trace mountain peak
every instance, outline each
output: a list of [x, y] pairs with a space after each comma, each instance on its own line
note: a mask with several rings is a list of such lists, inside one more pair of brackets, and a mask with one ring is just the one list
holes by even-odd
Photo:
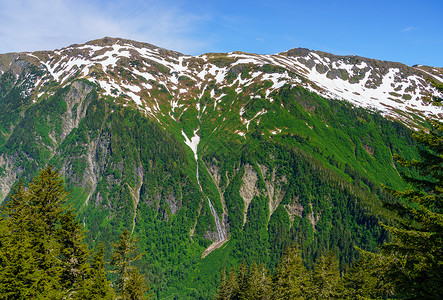
[[181, 53], [163, 48], [149, 43], [135, 41], [133, 40], [116, 37], [104, 37], [104, 38], [93, 40], [88, 42], [82, 45], [89, 45], [96, 46], [109, 47], [115, 45], [127, 46], [130, 45], [134, 47], [138, 48], [157, 49], [165, 52], [169, 52], [176, 53], [176, 55], [183, 55]]

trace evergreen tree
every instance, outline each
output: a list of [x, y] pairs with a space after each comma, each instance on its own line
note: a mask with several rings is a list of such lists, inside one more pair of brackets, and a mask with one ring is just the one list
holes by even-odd
[[280, 260], [275, 273], [272, 286], [272, 299], [304, 299], [311, 288], [309, 278], [309, 274], [304, 265], [300, 251], [297, 246], [292, 246], [287, 248], [284, 254]]
[[133, 265], [133, 263], [141, 258], [143, 254], [138, 254], [138, 239], [134, 238], [130, 232], [126, 228], [121, 235], [119, 241], [113, 244], [114, 250], [111, 259], [111, 264], [114, 268], [113, 272], [117, 274], [117, 279], [115, 283], [116, 293], [118, 299], [129, 299], [133, 300], [138, 299], [146, 299], [145, 294], [148, 288], [144, 278]]
[[340, 276], [339, 266], [338, 261], [334, 253], [330, 251], [327, 256], [322, 254], [315, 264], [313, 269], [311, 273], [311, 279], [312, 283], [311, 288], [309, 292], [311, 299], [343, 299], [343, 289], [342, 282]]
[[123, 299], [137, 300], [140, 299], [148, 299], [149, 297], [144, 295], [149, 291], [149, 287], [146, 283], [145, 277], [141, 274], [139, 272], [136, 268], [129, 270], [128, 278], [126, 288]]
[[248, 289], [244, 299], [262, 299], [264, 300], [271, 299], [271, 284], [272, 282], [267, 270], [263, 264], [259, 266], [254, 262], [250, 269], [248, 280]]
[[369, 253], [359, 249], [360, 257], [351, 269], [344, 275], [344, 284], [346, 296], [352, 299], [384, 299], [393, 295], [393, 285], [386, 279], [384, 275], [386, 273], [387, 267], [392, 263], [388, 261], [392, 257], [387, 255]]
[[237, 274], [238, 292], [238, 298], [241, 299], [247, 299], [247, 295], [249, 287], [249, 279], [248, 268], [245, 262], [243, 262], [240, 266], [240, 267]]
[[60, 217], [60, 225], [57, 231], [57, 238], [60, 244], [60, 254], [59, 259], [63, 270], [60, 279], [60, 283], [66, 291], [70, 291], [70, 294], [73, 298], [79, 290], [84, 288], [81, 286], [86, 283], [87, 274], [90, 268], [88, 260], [90, 252], [84, 240], [84, 229], [75, 218], [76, 218], [76, 214], [71, 210], [69, 210]]
[[216, 294], [215, 299], [222, 300], [239, 299], [239, 286], [237, 277], [237, 273], [234, 267], [231, 269], [228, 275], [226, 275], [226, 272], [225, 267], [222, 271], [221, 276], [221, 283], [219, 287], [218, 293]]
[[226, 268], [224, 267], [222, 270], [220, 275], [221, 279], [220, 285], [218, 286], [217, 293], [215, 296], [215, 298], [216, 300], [227, 299], [227, 294], [228, 296], [227, 289], [228, 291], [227, 282]]
[[[104, 277], [104, 268], [101, 269], [103, 273], [98, 274], [90, 268], [88, 260], [90, 254], [84, 239], [84, 232], [82, 227], [76, 219], [76, 214], [65, 206], [68, 194], [64, 187], [63, 182], [58, 172], [50, 166], [40, 172], [26, 190], [21, 181], [10, 195], [10, 199], [3, 207], [0, 219], [0, 298], [5, 299], [111, 299], [112, 297], [100, 297], [95, 291], [93, 285], [89, 285], [88, 281], [98, 280], [100, 276]], [[93, 267], [99, 269], [96, 265], [93, 258]]]
[[90, 266], [87, 273], [87, 279], [84, 283], [83, 288], [79, 294], [79, 299], [92, 299], [96, 300], [101, 299], [106, 300], [110, 300], [114, 299], [114, 292], [111, 286], [111, 282], [106, 278], [105, 264], [104, 259], [104, 248], [103, 244], [100, 244], [91, 259]]
[[11, 227], [10, 220], [0, 216], [0, 294], [5, 299], [16, 299], [23, 298], [32, 293], [30, 290], [29, 285], [33, 283], [36, 278], [35, 273], [37, 265], [33, 256], [30, 237], [24, 232], [14, 232]]
[[421, 298], [434, 299], [441, 299], [443, 295], [443, 174], [443, 123], [435, 121], [430, 121], [432, 125], [430, 132], [421, 132], [414, 136], [421, 146], [419, 152], [421, 159], [410, 161], [401, 158], [397, 158], [400, 164], [406, 167], [415, 169], [419, 172], [419, 176], [413, 177], [403, 176], [414, 188], [402, 192], [390, 190], [393, 194], [403, 200], [393, 204], [387, 206], [396, 211], [402, 217], [402, 221], [396, 226], [383, 225], [393, 236], [393, 241], [382, 246], [383, 253], [394, 257], [393, 262], [387, 270], [386, 275], [395, 283], [396, 295], [409, 299]]
[[63, 212], [62, 206], [65, 202], [68, 194], [65, 190], [61, 179], [57, 171], [53, 170], [52, 167], [48, 167], [39, 173], [26, 190], [21, 181], [10, 196], [11, 200], [7, 202], [3, 210], [9, 229], [9, 246], [6, 250], [6, 256], [2, 270], [0, 292], [6, 299], [29, 298], [48, 298], [59, 299], [69, 293], [60, 288], [60, 280], [63, 270], [59, 260], [61, 247], [57, 240], [56, 227], [59, 223]]

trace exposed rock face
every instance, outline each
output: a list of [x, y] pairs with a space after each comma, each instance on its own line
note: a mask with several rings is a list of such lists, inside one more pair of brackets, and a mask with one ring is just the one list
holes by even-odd
[[244, 174], [242, 180], [242, 184], [239, 191], [241, 196], [244, 201], [245, 208], [244, 212], [244, 216], [243, 223], [245, 223], [248, 209], [249, 205], [254, 197], [255, 196], [259, 194], [259, 192], [256, 186], [256, 185], [258, 178], [257, 173], [255, 172], [253, 168], [250, 164], [246, 164], [244, 167]]
[[293, 222], [296, 216], [301, 218], [303, 213], [304, 207], [298, 203], [298, 197], [296, 197], [291, 204], [285, 204], [284, 206], [288, 214], [291, 221]]
[[[443, 97], [426, 80], [443, 81], [442, 69], [421, 66], [409, 67], [397, 63], [383, 62], [352, 56], [339, 56], [306, 49], [295, 49], [275, 55], [261, 55], [236, 52], [188, 56], [151, 45], [122, 39], [107, 38], [54, 51], [0, 55], [0, 202], [19, 178], [29, 179], [40, 169], [51, 163], [60, 169], [69, 188], [73, 191], [73, 201], [93, 242], [114, 238], [124, 227], [142, 236], [143, 248], [156, 252], [152, 262], [167, 279], [188, 269], [193, 277], [200, 269], [200, 253], [204, 257], [216, 248], [219, 255], [242, 255], [250, 250], [250, 260], [257, 253], [272, 256], [295, 236], [303, 236], [309, 229], [309, 239], [317, 234], [327, 243], [335, 237], [327, 227], [339, 228], [342, 219], [351, 220], [343, 227], [355, 229], [345, 239], [350, 246], [354, 240], [366, 240], [360, 234], [377, 235], [369, 226], [373, 226], [359, 200], [371, 201], [377, 191], [369, 184], [350, 183], [350, 178], [378, 178], [379, 173], [389, 179], [377, 183], [400, 180], [392, 158], [396, 150], [413, 149], [409, 130], [397, 123], [388, 121], [381, 116], [333, 99], [346, 100], [360, 107], [379, 109], [385, 117], [399, 120], [412, 128], [419, 128], [424, 116], [442, 117], [442, 107], [431, 104], [431, 97]], [[258, 237], [260, 243], [246, 243]], [[166, 279], [158, 285], [168, 287]]]
[[[40, 146], [48, 152], [48, 158], [54, 156], [65, 139], [80, 123], [87, 113], [92, 94], [97, 91], [99, 97], [115, 97], [124, 105], [133, 105], [152, 119], [168, 126], [162, 118], [166, 116], [173, 122], [178, 122], [188, 109], [197, 109], [200, 123], [208, 112], [209, 104], [194, 101], [202, 98], [205, 93], [210, 95], [215, 115], [223, 116], [220, 108], [226, 95], [222, 90], [227, 87], [234, 87], [237, 94], [243, 93], [245, 97], [260, 97], [253, 94], [251, 87], [261, 82], [269, 82], [262, 90], [260, 96], [272, 103], [271, 94], [283, 86], [301, 86], [326, 97], [343, 99], [360, 106], [380, 109], [385, 115], [400, 119], [412, 127], [420, 126], [415, 122], [414, 115], [443, 117], [442, 107], [431, 105], [431, 97], [443, 97], [426, 80], [443, 81], [442, 69], [424, 66], [411, 67], [398, 63], [381, 61], [355, 56], [341, 56], [300, 48], [273, 55], [261, 55], [236, 52], [225, 54], [206, 54], [193, 57], [147, 44], [128, 40], [107, 37], [80, 45], [74, 45], [55, 51], [43, 51], [31, 53], [13, 53], [0, 55], [0, 75], [9, 74], [8, 89], [0, 92], [5, 93], [15, 87], [19, 87], [24, 100], [31, 106], [51, 97], [59, 89], [69, 87], [60, 100], [65, 102], [65, 111], [56, 121], [48, 112], [47, 123], [61, 123], [61, 130], [51, 129], [48, 133], [49, 143], [45, 143], [40, 135], [36, 137]], [[105, 132], [97, 137], [89, 137], [86, 150], [77, 157], [85, 160], [87, 166], [81, 178], [73, 171], [72, 158], [68, 157], [62, 168], [72, 182], [76, 182], [87, 191], [86, 206], [94, 196], [94, 203], [100, 203], [103, 195], [95, 194], [97, 186], [106, 167], [110, 163], [106, 158], [111, 151], [110, 138]], [[254, 196], [261, 194], [269, 198], [270, 218], [285, 196], [284, 186], [286, 178], [277, 178], [277, 166], [270, 170], [264, 165], [258, 164], [267, 191], [259, 191], [257, 187], [258, 176], [251, 165], [246, 164], [240, 192], [245, 204], [244, 223], [249, 205]], [[4, 199], [22, 170], [23, 159], [34, 160], [25, 151], [20, 156], [3, 153], [0, 158], [0, 167], [4, 167], [4, 175], [0, 176], [0, 201]], [[246, 128], [234, 130], [234, 134], [244, 136], [252, 122], [260, 123], [260, 117], [269, 112], [265, 108], [248, 116], [243, 105], [238, 111], [239, 119]], [[220, 182], [220, 173], [212, 164], [208, 170], [219, 192], [223, 207], [223, 224], [227, 225], [227, 211]], [[172, 193], [162, 196], [168, 204], [171, 213], [175, 214], [182, 204]], [[138, 204], [141, 185], [138, 180], [136, 185], [129, 187], [133, 191], [134, 207]], [[289, 212], [296, 213], [300, 210], [288, 206]], [[372, 155], [371, 146], [365, 146], [366, 151]], [[10, 132], [3, 135], [10, 134], [16, 124], [11, 124]], [[277, 129], [271, 134], [279, 134], [282, 129]], [[21, 117], [26, 117], [23, 110]]]
[[23, 172], [23, 168], [16, 167], [16, 157], [6, 155], [1, 153], [0, 158], [0, 168], [5, 170], [0, 178], [0, 203], [2, 202], [11, 190], [12, 185], [17, 181], [19, 175]]
[[[59, 147], [74, 128], [78, 127], [79, 123], [85, 116], [89, 101], [88, 98], [93, 88], [91, 84], [80, 81], [75, 81], [69, 88], [69, 90], [57, 101], [61, 101], [66, 105], [66, 109], [64, 113], [60, 115], [56, 115], [51, 111], [45, 111], [45, 118], [49, 129], [46, 133], [48, 138], [51, 142], [45, 142], [44, 132], [37, 132], [43, 135], [35, 135], [36, 144], [41, 147], [42, 151], [47, 151], [49, 157], [54, 156]], [[35, 159], [28, 154], [29, 149], [20, 149], [20, 155], [17, 153], [1, 153], [0, 166], [5, 168], [6, 177], [0, 177], [1, 186], [0, 203], [4, 199], [9, 192], [12, 185], [17, 179], [17, 176], [25, 170], [20, 166], [25, 162], [35, 162]], [[92, 141], [86, 158], [92, 169], [97, 162], [91, 155], [96, 146], [96, 141]], [[23, 114], [20, 116], [23, 118], [34, 118], [36, 116]], [[96, 181], [92, 180], [91, 184], [93, 187]], [[65, 171], [68, 166], [61, 171]], [[21, 71], [25, 73], [25, 69]]]
[[[128, 188], [133, 199], [133, 217], [132, 232], [134, 231], [136, 223], [137, 211], [140, 200], [140, 194], [141, 188], [143, 184], [144, 174], [145, 174], [144, 169], [142, 165], [139, 165], [138, 167], [134, 169], [134, 174], [136, 179], [137, 179], [136, 185], [133, 189], [128, 183]], [[171, 211], [172, 215], [173, 214], [177, 211], [177, 207], [173, 193], [170, 193], [166, 201], [167, 201], [170, 207]]]
[[259, 167], [266, 186], [266, 191], [269, 201], [269, 211], [270, 209], [269, 219], [270, 219], [275, 210], [280, 204], [285, 195], [285, 192], [282, 186], [288, 182], [285, 176], [281, 178], [276, 178], [276, 173], [278, 168], [279, 167], [275, 166], [270, 174], [268, 174], [268, 168], [264, 165], [257, 164]]
[[176, 199], [176, 198], [172, 192], [166, 197], [168, 198], [165, 199], [169, 206], [171, 213], [174, 214], [181, 208], [181, 205], [182, 203], [178, 201], [180, 199]]
[[[205, 165], [205, 166], [209, 173], [213, 181], [217, 188], [220, 198], [223, 207], [222, 226], [225, 230], [224, 235], [228, 236], [229, 225], [228, 222], [228, 208], [227, 210], [224, 194], [224, 190], [220, 183], [221, 183], [221, 176], [219, 166], [218, 168], [216, 164], [211, 164], [210, 163], [209, 168]], [[228, 181], [227, 185], [228, 183], [229, 185], [229, 179]]]
[[92, 86], [81, 81], [75, 81], [72, 85], [69, 91], [64, 98], [67, 106], [66, 113], [62, 117], [63, 126], [62, 129], [62, 133], [59, 140], [63, 141], [68, 134], [75, 128], [77, 128], [80, 122], [85, 116], [88, 106], [89, 102], [87, 100], [89, 93], [93, 90]]

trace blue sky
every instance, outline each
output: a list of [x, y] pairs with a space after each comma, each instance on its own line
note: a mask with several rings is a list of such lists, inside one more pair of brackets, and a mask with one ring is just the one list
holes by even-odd
[[301, 47], [343, 55], [351, 54], [378, 59], [402, 62], [409, 65], [420, 64], [443, 67], [443, 0], [369, 0], [338, 1], [279, 0], [265, 1], [199, 0], [191, 1], [169, 0], [155, 1], [127, 0], [0, 0], [0, 53], [41, 50], [50, 50], [107, 36], [133, 39], [188, 54], [195, 55], [211, 52], [241, 51], [265, 54], [279, 53], [296, 47]]

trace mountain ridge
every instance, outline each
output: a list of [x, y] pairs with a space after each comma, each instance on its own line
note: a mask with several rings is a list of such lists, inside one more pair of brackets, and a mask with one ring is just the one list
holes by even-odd
[[[126, 93], [137, 105], [142, 106], [150, 113], [157, 108], [153, 103], [146, 105], [142, 103], [143, 91], [156, 90], [147, 81], [152, 80], [160, 83], [167, 89], [169, 94], [179, 100], [171, 104], [169, 113], [173, 113], [182, 95], [189, 92], [185, 85], [178, 82], [180, 76], [188, 77], [193, 85], [197, 87], [198, 93], [191, 93], [188, 98], [195, 98], [204, 91], [204, 86], [215, 80], [218, 89], [231, 85], [226, 76], [237, 76], [232, 84], [238, 84], [238, 89], [252, 84], [252, 80], [239, 79], [240, 72], [246, 67], [252, 65], [255, 71], [245, 76], [253, 76], [260, 80], [273, 81], [273, 86], [267, 91], [266, 96], [272, 91], [286, 84], [302, 86], [325, 97], [346, 100], [356, 105], [381, 111], [384, 115], [399, 119], [410, 126], [415, 127], [412, 115], [416, 114], [421, 117], [432, 116], [439, 118], [443, 117], [441, 107], [432, 106], [431, 97], [443, 97], [429, 85], [428, 80], [443, 81], [442, 69], [423, 66], [413, 68], [403, 64], [354, 56], [339, 56], [320, 51], [314, 51], [304, 48], [295, 48], [278, 54], [262, 55], [239, 52], [223, 53], [211, 53], [194, 56], [190, 56], [145, 43], [116, 38], [104, 38], [81, 44], [75, 44], [59, 50], [17, 54], [10, 54], [12, 59], [19, 60], [25, 56], [29, 62], [40, 68], [45, 69], [55, 81], [59, 81], [61, 85], [68, 80], [80, 76], [100, 85], [105, 91], [106, 95], [115, 96]], [[152, 65], [123, 67], [133, 79], [146, 81], [137, 85], [128, 82], [113, 83], [112, 75], [120, 60], [130, 63], [131, 59], [152, 61]], [[5, 63], [0, 68], [0, 72], [5, 72]], [[283, 68], [274, 72], [268, 70], [273, 68]], [[256, 68], [268, 68], [266, 72]]]

